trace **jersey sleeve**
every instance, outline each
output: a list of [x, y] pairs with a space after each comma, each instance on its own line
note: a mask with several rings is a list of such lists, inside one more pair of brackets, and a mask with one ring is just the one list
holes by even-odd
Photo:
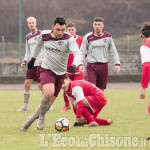
[[143, 88], [147, 88], [148, 86], [149, 79], [150, 75], [150, 62], [146, 62], [148, 63], [144, 63], [142, 67], [142, 80], [141, 85]]
[[32, 57], [34, 58], [38, 58], [37, 57], [39, 53], [39, 52], [43, 50], [43, 44], [42, 33], [38, 38], [35, 48], [34, 52]]
[[113, 41], [112, 37], [110, 37], [110, 48], [109, 46], [110, 50], [110, 53], [114, 60], [114, 63], [115, 65], [118, 64], [120, 65], [120, 62], [118, 53], [115, 45]]
[[84, 97], [83, 88], [79, 86], [74, 86], [76, 87], [72, 88], [72, 94], [75, 98], [77, 103], [76, 118], [81, 118], [81, 116], [83, 109], [84, 105], [83, 104]]
[[83, 61], [85, 57], [86, 52], [87, 54], [87, 50], [88, 44], [87, 37], [86, 35], [83, 39], [80, 49], [81, 53], [81, 60]]
[[31, 56], [30, 51], [30, 49], [27, 38], [26, 39], [25, 50], [25, 54], [24, 61], [26, 61], [27, 62], [30, 58], [30, 54]]
[[74, 58], [73, 63], [75, 66], [79, 66], [80, 64], [84, 64], [83, 63], [81, 60], [81, 54], [78, 46], [74, 38], [72, 36], [69, 40], [69, 48], [70, 50], [73, 54]]

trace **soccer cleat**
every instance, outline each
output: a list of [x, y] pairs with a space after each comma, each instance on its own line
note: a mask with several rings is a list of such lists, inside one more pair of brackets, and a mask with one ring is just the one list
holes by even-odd
[[69, 110], [70, 108], [71, 110], [71, 106], [66, 106], [66, 105], [62, 108], [61, 112], [65, 112]]
[[53, 110], [53, 108], [54, 107], [50, 106], [49, 111]]
[[89, 127], [99, 126], [98, 125], [95, 121], [91, 122], [90, 122], [88, 126]]
[[22, 108], [16, 111], [28, 111], [30, 109], [27, 107], [22, 106]]
[[30, 120], [31, 116], [28, 116], [26, 121], [24, 125], [20, 128], [20, 131], [22, 131], [26, 132], [27, 131], [29, 127], [32, 123]]
[[39, 119], [37, 123], [37, 129], [39, 130], [43, 130], [44, 126], [44, 119]]

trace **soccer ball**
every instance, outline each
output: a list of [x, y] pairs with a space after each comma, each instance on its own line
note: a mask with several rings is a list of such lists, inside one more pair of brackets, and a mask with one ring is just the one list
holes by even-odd
[[70, 126], [70, 124], [68, 120], [69, 119], [63, 118], [59, 118], [55, 123], [55, 129], [58, 131], [65, 131], [69, 130]]

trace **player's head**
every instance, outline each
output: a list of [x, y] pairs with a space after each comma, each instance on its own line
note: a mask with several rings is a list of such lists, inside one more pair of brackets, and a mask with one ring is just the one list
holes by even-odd
[[145, 42], [146, 40], [150, 35], [150, 22], [145, 22], [143, 26], [141, 28], [141, 36], [144, 40]]
[[69, 89], [70, 81], [69, 77], [66, 73], [63, 84], [62, 83], [62, 88], [65, 92], [66, 91]]
[[27, 24], [30, 30], [34, 32], [35, 31], [37, 27], [36, 28], [37, 24], [36, 18], [32, 17], [28, 17], [27, 20]]
[[66, 28], [66, 22], [64, 18], [62, 17], [57, 17], [55, 20], [53, 25], [52, 26], [54, 36], [59, 39], [60, 38], [62, 38], [65, 32]]
[[101, 34], [102, 31], [104, 27], [104, 19], [100, 17], [96, 17], [93, 21], [93, 26], [95, 34], [98, 34], [96, 35]]
[[74, 36], [76, 35], [77, 30], [75, 24], [71, 22], [70, 21], [67, 25], [67, 32]]

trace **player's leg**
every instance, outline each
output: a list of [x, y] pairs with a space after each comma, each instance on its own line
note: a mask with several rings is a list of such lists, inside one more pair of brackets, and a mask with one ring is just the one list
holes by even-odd
[[96, 85], [97, 71], [96, 67], [98, 66], [94, 63], [87, 63], [87, 81], [92, 83]]
[[98, 65], [98, 74], [96, 84], [97, 88], [98, 86], [101, 90], [105, 91], [103, 90], [106, 89], [108, 78], [108, 63], [106, 63], [102, 64], [104, 63]]
[[[41, 112], [40, 105], [39, 105], [36, 110], [33, 114], [32, 116], [28, 116], [26, 121], [24, 125], [21, 127], [20, 131], [27, 131], [28, 129], [35, 120], [38, 119]], [[56, 98], [54, 95], [50, 102], [50, 106], [49, 107], [51, 106]], [[47, 112], [49, 109], [48, 107]]]
[[54, 95], [54, 89], [55, 91], [54, 87], [55, 88], [53, 83], [50, 83], [43, 85], [43, 90], [44, 94], [41, 101], [40, 107], [41, 113], [40, 111], [39, 119], [37, 124], [37, 128], [40, 130], [42, 130], [44, 127], [45, 114], [47, 111], [50, 105], [50, 100]]
[[24, 93], [24, 107], [18, 110], [19, 111], [28, 111], [29, 109], [29, 105], [28, 107], [30, 95], [30, 88], [33, 81], [33, 79], [26, 79], [24, 84], [25, 88]]
[[[79, 126], [81, 123], [82, 125], [86, 123], [87, 124], [88, 123], [90, 128], [90, 126], [97, 126], [98, 125], [93, 118], [88, 109], [88, 107], [87, 109], [84, 105], [82, 112], [82, 116], [79, 120], [79, 121], [76, 120], [75, 124], [74, 125], [74, 126], [78, 126], [78, 124], [79, 122]], [[77, 106], [76, 101], [73, 101], [72, 103], [74, 112], [76, 116], [76, 112]]]
[[52, 71], [45, 69], [44, 68], [42, 73], [41, 71], [41, 82], [43, 86], [43, 89], [44, 95], [41, 102], [40, 106], [41, 112], [39, 116], [39, 119], [37, 124], [37, 128], [41, 130], [44, 128], [45, 112], [46, 114], [48, 107], [49, 109], [50, 104], [50, 100], [51, 100], [53, 96], [57, 97], [61, 89], [65, 76], [66, 75], [57, 75], [52, 72]]

